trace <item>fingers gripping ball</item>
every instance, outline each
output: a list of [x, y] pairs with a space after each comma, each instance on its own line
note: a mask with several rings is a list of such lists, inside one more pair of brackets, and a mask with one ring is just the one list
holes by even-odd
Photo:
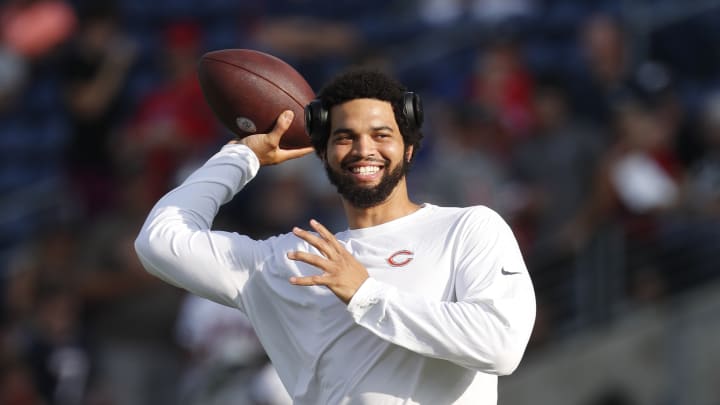
[[[304, 108], [316, 95], [305, 79], [291, 66], [277, 57], [258, 51], [246, 49], [226, 49], [206, 53], [201, 58], [198, 65], [198, 78], [207, 102], [223, 125], [241, 138], [256, 133], [267, 133], [271, 131], [279, 115], [285, 110], [292, 110], [297, 118], [304, 115]], [[286, 149], [294, 149], [310, 146], [310, 139], [306, 132], [303, 120], [296, 118], [282, 138], [280, 146]]]

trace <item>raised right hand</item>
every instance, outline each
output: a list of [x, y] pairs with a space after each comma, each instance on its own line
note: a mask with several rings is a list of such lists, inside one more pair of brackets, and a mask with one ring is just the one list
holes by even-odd
[[230, 141], [229, 144], [243, 144], [249, 147], [256, 155], [261, 165], [273, 165], [281, 163], [285, 161], [301, 157], [313, 152], [313, 147], [308, 147], [297, 149], [280, 149], [280, 139], [290, 126], [294, 118], [294, 114], [291, 110], [287, 110], [280, 114], [274, 127], [268, 134], [254, 134], [243, 138]]

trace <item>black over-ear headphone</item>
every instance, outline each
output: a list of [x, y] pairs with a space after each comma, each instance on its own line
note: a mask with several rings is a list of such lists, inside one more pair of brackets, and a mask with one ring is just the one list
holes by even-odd
[[[320, 99], [315, 99], [308, 104], [304, 109], [306, 130], [312, 139], [325, 135], [329, 129], [329, 112]], [[413, 92], [405, 92], [403, 96], [402, 105], [402, 113], [410, 125], [417, 129], [421, 128], [423, 121], [423, 110], [422, 101], [419, 95]]]

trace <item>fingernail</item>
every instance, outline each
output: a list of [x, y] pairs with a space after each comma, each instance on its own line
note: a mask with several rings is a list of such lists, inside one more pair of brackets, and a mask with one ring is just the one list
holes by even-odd
[[294, 115], [294, 112], [290, 110], [288, 110], [283, 113], [283, 118], [287, 121], [293, 120], [292, 119]]

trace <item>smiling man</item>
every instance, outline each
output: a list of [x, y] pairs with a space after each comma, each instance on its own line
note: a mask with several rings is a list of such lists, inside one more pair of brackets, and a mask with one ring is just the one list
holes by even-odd
[[[294, 118], [291, 112], [282, 113], [273, 131], [230, 142], [178, 187], [162, 198], [151, 212], [136, 241], [138, 256], [150, 273], [201, 296], [241, 310], [247, 315], [295, 404], [497, 404], [497, 376], [511, 373], [519, 364], [531, 333], [535, 316], [535, 300], [531, 281], [512, 231], [496, 213], [487, 207], [448, 208], [410, 201], [405, 178], [421, 142], [422, 106], [419, 98], [387, 75], [374, 71], [354, 70], [335, 77], [306, 109], [306, 123], [314, 148], [281, 150], [278, 142]], [[229, 201], [266, 165], [278, 164], [315, 151], [324, 164], [330, 181], [337, 187], [350, 228], [335, 235], [316, 221], [310, 221], [311, 231], [295, 227], [291, 232], [265, 240], [209, 229], [220, 205]]]

